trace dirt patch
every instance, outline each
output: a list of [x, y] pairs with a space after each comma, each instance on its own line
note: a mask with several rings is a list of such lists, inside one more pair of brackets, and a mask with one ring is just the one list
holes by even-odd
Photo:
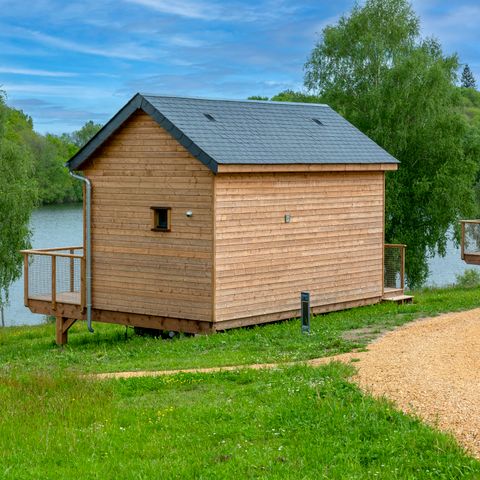
[[381, 326], [369, 326], [361, 328], [349, 330], [341, 334], [342, 339], [352, 342], [369, 343], [374, 340], [378, 338], [391, 329]]
[[[353, 379], [362, 389], [376, 397], [385, 397], [391, 400], [403, 411], [417, 415], [433, 426], [453, 434], [463, 446], [475, 456], [480, 459], [480, 308], [464, 312], [452, 313], [416, 321], [384, 334], [368, 346], [368, 351], [356, 352], [310, 360], [308, 365], [317, 366], [334, 361], [353, 362], [357, 372]], [[253, 365], [152, 372], [126, 372], [99, 374], [95, 378], [121, 378], [164, 375], [185, 372], [210, 372], [229, 371], [247, 368], [261, 369], [278, 367], [277, 363]], [[373, 334], [372, 329], [359, 329], [350, 335], [353, 340]]]
[[152, 377], [168, 375], [173, 375], [181, 373], [214, 373], [228, 371], [236, 371], [244, 369], [253, 369], [255, 370], [276, 368], [280, 366], [288, 366], [300, 363], [301, 362], [289, 362], [280, 364], [273, 363], [269, 364], [256, 364], [232, 366], [184, 369], [166, 370], [154, 371], [138, 371], [116, 372], [112, 372], [95, 374], [93, 378], [100, 379], [118, 379], [125, 378], [146, 377], [144, 376]]

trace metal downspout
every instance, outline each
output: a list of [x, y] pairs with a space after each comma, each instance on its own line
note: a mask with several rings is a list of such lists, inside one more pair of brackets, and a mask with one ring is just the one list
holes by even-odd
[[86, 268], [85, 276], [86, 280], [86, 299], [87, 321], [87, 327], [90, 333], [94, 333], [94, 329], [92, 327], [92, 289], [91, 282], [92, 284], [91, 263], [91, 181], [87, 178], [76, 174], [72, 171], [68, 171], [72, 177], [85, 183], [85, 192], [86, 196], [85, 201], [85, 214], [86, 244], [85, 246]]

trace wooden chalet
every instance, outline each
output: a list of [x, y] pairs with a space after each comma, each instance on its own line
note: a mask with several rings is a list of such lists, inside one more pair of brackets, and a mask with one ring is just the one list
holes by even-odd
[[84, 245], [25, 251], [25, 304], [33, 312], [57, 317], [57, 343], [66, 343], [68, 328], [77, 320], [112, 323], [194, 333], [204, 333], [298, 317], [301, 291], [310, 291], [312, 312], [325, 312], [376, 303], [384, 298], [403, 294], [404, 245], [384, 245], [385, 172], [396, 170], [399, 162], [326, 105], [277, 102], [214, 100], [137, 94], [113, 117], [97, 135], [66, 164], [71, 171], [80, 172], [85, 185], [84, 214]]
[[476, 219], [472, 220], [461, 220], [461, 243], [460, 247], [461, 251], [461, 259], [468, 264], [476, 265], [480, 265], [480, 219]]

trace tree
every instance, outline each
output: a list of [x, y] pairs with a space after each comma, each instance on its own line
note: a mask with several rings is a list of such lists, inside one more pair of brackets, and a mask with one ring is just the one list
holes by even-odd
[[318, 96], [303, 92], [298, 92], [291, 90], [286, 90], [277, 94], [270, 99], [273, 101], [285, 101], [290, 102], [311, 103], [322, 103], [322, 100]]
[[36, 193], [36, 187], [33, 175], [33, 161], [28, 149], [21, 147], [9, 138], [7, 119], [7, 111], [4, 99], [4, 95], [0, 92], [0, 309], [8, 300], [8, 288], [21, 275], [22, 257], [18, 250], [29, 248], [30, 242], [29, 222], [31, 213], [35, 205]]
[[475, 77], [474, 77], [468, 64], [466, 64], [463, 70], [461, 77], [461, 86], [465, 88], [469, 88], [476, 89], [476, 84]]
[[6, 127], [6, 134], [10, 140], [20, 148], [25, 149], [33, 160], [34, 174], [38, 187], [38, 199], [40, 204], [48, 204], [81, 201], [82, 197], [81, 185], [68, 174], [68, 170], [64, 166], [65, 162], [78, 151], [78, 147], [71, 141], [68, 135], [56, 136], [50, 134], [42, 135], [34, 131], [32, 119], [22, 111], [9, 107], [5, 107]]
[[470, 131], [466, 120], [459, 112], [461, 102], [459, 92], [455, 85], [458, 62], [456, 55], [445, 56], [436, 40], [419, 38], [419, 20], [406, 0], [367, 0], [363, 6], [355, 5], [348, 16], [341, 17], [337, 24], [325, 28], [306, 65], [305, 84], [309, 91], [321, 97], [361, 130], [401, 161], [399, 171], [387, 175], [386, 196], [386, 240], [393, 243], [404, 243], [408, 244], [406, 268], [408, 282], [411, 287], [421, 284], [428, 276], [427, 256], [437, 251], [441, 254], [445, 254], [448, 230], [462, 216], [472, 215], [475, 210], [474, 184], [478, 167], [479, 147], [468, 142]]
[[246, 99], [251, 100], [263, 101], [267, 101], [270, 99], [266, 96], [254, 95], [255, 96], [250, 96]]
[[93, 121], [89, 121], [84, 124], [82, 128], [72, 133], [67, 135], [70, 141], [79, 148], [81, 148], [102, 128], [102, 124], [97, 124]]

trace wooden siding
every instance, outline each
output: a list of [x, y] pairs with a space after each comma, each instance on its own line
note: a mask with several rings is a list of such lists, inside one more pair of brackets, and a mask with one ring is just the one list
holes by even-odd
[[[213, 174], [145, 113], [138, 112], [119, 129], [82, 169], [92, 182], [92, 244], [93, 304], [96, 309], [205, 321], [212, 321], [213, 210], [212, 206]], [[152, 231], [152, 206], [171, 207], [171, 232]], [[184, 214], [192, 209], [193, 215], [190, 219]]]
[[[384, 172], [374, 172], [218, 174], [215, 180], [215, 306], [217, 322], [226, 322], [235, 319], [299, 310], [300, 291], [310, 291], [312, 307], [341, 304], [378, 298], [382, 296], [383, 260], [383, 217], [384, 201], [383, 192]], [[285, 223], [285, 214], [291, 214], [291, 223]]]

